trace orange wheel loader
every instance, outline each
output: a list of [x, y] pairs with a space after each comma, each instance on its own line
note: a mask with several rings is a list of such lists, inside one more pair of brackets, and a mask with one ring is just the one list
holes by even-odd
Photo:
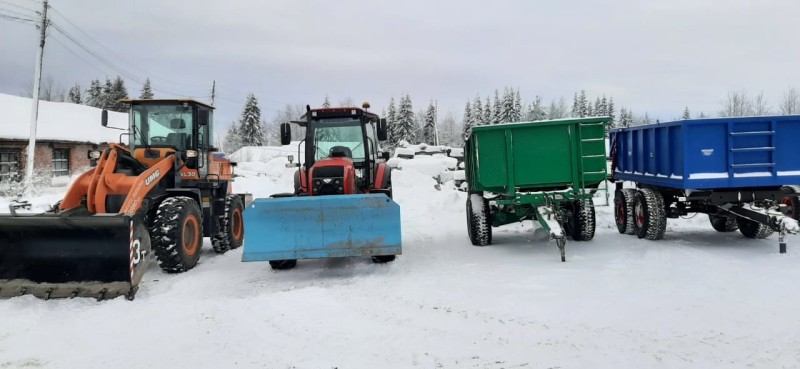
[[[63, 198], [50, 211], [39, 214], [22, 214], [12, 210], [11, 215], [0, 215], [0, 298], [30, 294], [46, 299], [82, 296], [100, 300], [123, 295], [132, 301], [152, 254], [164, 272], [177, 273], [192, 269], [198, 262], [204, 237], [210, 237], [215, 251], [221, 253], [241, 246], [244, 239], [244, 224], [242, 220], [244, 196], [232, 193], [232, 171], [235, 164], [219, 156], [213, 144], [213, 107], [191, 99], [164, 100], [120, 100], [129, 105], [129, 129], [121, 136], [128, 136], [128, 145], [111, 144], [105, 150], [88, 152], [97, 165], [76, 179]], [[102, 125], [107, 126], [108, 114], [103, 110]]]

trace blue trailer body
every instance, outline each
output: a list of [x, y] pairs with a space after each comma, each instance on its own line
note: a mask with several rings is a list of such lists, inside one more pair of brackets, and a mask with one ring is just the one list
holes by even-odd
[[761, 187], [771, 187], [800, 184], [800, 146], [796, 143], [800, 133], [800, 116], [769, 116], [686, 120], [610, 130], [610, 137], [614, 179], [632, 181], [642, 184], [679, 189], [727, 189]]
[[401, 249], [400, 206], [383, 194], [360, 194], [358, 195], [335, 196], [292, 197], [257, 199], [246, 208], [244, 214], [244, 223], [248, 233], [244, 246], [242, 261], [266, 261], [337, 257], [400, 255]]

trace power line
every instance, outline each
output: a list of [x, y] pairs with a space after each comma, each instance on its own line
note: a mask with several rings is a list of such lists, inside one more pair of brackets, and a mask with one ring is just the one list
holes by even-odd
[[0, 13], [0, 19], [5, 19], [14, 22], [23, 24], [36, 25], [37, 21], [34, 19], [24, 18], [7, 15]]
[[15, 4], [5, 0], [0, 0], [0, 3], [4, 3], [14, 7], [22, 9], [27, 10], [36, 14], [38, 14], [38, 11], [33, 9]]
[[182, 85], [191, 89], [195, 89], [199, 86], [183, 82], [176, 82], [158, 75], [153, 75], [153, 73], [140, 67], [133, 63], [127, 62], [125, 57], [124, 57], [95, 39], [89, 34], [83, 30], [56, 9], [52, 9], [56, 14], [70, 25], [87, 39], [103, 49], [114, 55], [125, 64], [149, 76], [150, 80], [155, 80], [161, 82], [166, 82], [170, 85]]
[[3, 14], [10, 15], [24, 17], [29, 17], [33, 18], [34, 17], [38, 17], [38, 14], [28, 14], [24, 13], [11, 9], [4, 8], [0, 7], [0, 11], [6, 12]]

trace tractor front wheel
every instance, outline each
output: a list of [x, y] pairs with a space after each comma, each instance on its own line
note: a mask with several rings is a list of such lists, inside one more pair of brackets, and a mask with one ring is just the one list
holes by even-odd
[[277, 270], [286, 270], [291, 269], [295, 267], [297, 263], [297, 259], [289, 259], [287, 260], [277, 260], [269, 261], [269, 263], [272, 269]]
[[375, 263], [379, 263], [379, 264], [392, 262], [396, 259], [396, 255], [383, 255], [381, 256], [372, 256], [372, 261]]
[[212, 237], [212, 248], [218, 253], [223, 253], [229, 250], [235, 249], [241, 246], [244, 240], [243, 205], [240, 197], [236, 195], [231, 194], [226, 196], [225, 207], [223, 216], [221, 220], [221, 231]]
[[188, 197], [179, 196], [166, 199], [158, 207], [151, 232], [151, 238], [152, 246], [161, 269], [169, 273], [178, 273], [186, 271], [195, 267], [199, 260], [201, 247], [203, 242], [202, 217], [196, 201]]

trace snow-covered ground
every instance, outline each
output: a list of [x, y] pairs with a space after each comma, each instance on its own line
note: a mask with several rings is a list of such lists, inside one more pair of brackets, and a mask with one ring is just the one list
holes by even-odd
[[[611, 207], [597, 207], [598, 233], [592, 242], [567, 242], [567, 263], [560, 262], [557, 247], [529, 222], [495, 229], [493, 246], [471, 246], [465, 227], [465, 194], [446, 185], [438, 192], [430, 175], [405, 170], [393, 172], [394, 195], [402, 210], [403, 254], [393, 264], [375, 265], [368, 258], [304, 260], [293, 270], [274, 272], [267, 263], [241, 263], [241, 248], [222, 255], [213, 253], [207, 240], [199, 266], [179, 276], [162, 273], [153, 262], [133, 302], [121, 298], [100, 302], [88, 299], [42, 301], [29, 295], [0, 301], [0, 367], [97, 368], [187, 367], [198, 368], [738, 368], [791, 368], [800, 366], [800, 295], [800, 238], [789, 238], [789, 254], [777, 254], [777, 235], [765, 240], [746, 240], [738, 233], [721, 234], [711, 229], [705, 216], [671, 221], [664, 241], [651, 242], [616, 233]], [[235, 189], [261, 196], [292, 190], [292, 169], [285, 168], [286, 158], [279, 155], [266, 162], [239, 162]], [[53, 193], [35, 200], [46, 205], [59, 197]], [[6, 209], [7, 201], [0, 201], [0, 212]]]

